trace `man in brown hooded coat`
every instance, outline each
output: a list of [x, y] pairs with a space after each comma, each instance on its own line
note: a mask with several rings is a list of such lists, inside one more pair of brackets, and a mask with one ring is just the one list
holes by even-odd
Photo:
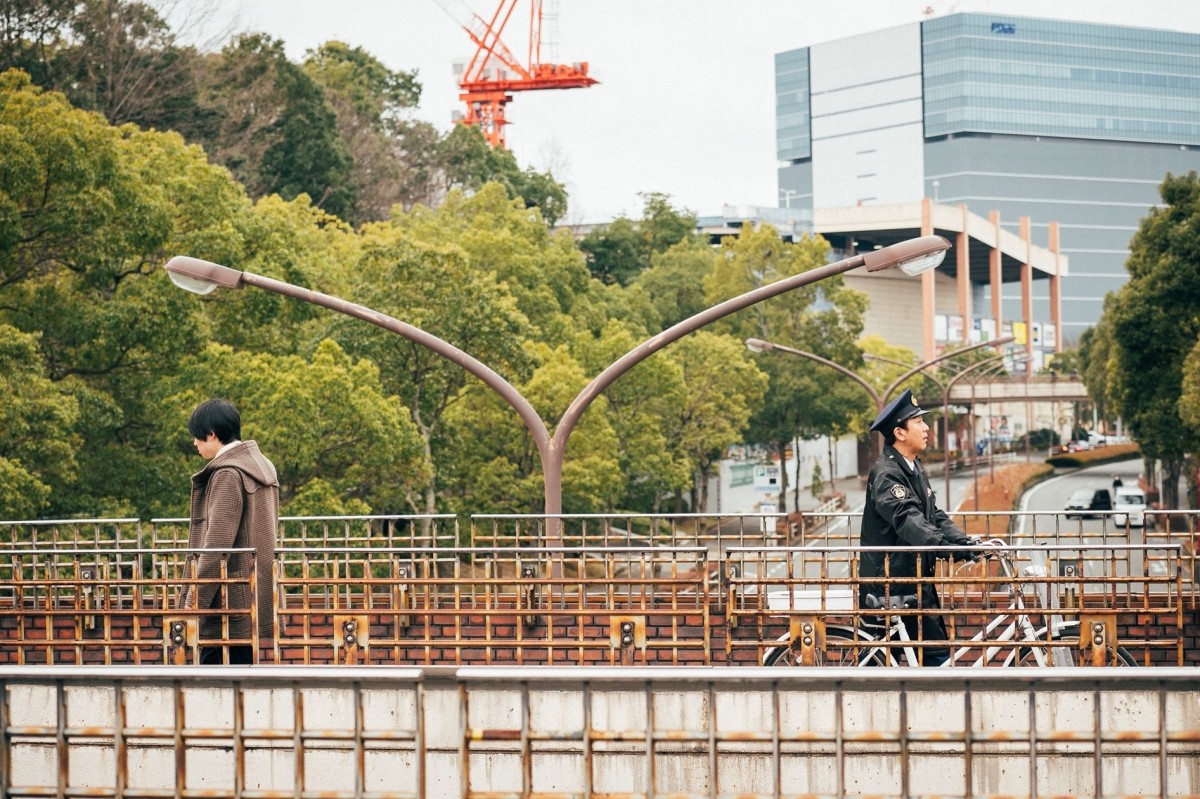
[[[274, 638], [273, 599], [273, 564], [279, 504], [279, 484], [275, 468], [253, 441], [240, 441], [240, 416], [235, 406], [226, 400], [212, 399], [198, 405], [188, 421], [198, 453], [210, 462], [192, 477], [188, 549], [198, 550], [196, 577], [201, 580], [219, 578], [221, 560], [228, 556], [227, 573], [229, 579], [245, 579], [255, 569], [257, 594], [258, 635], [261, 640]], [[246, 610], [252, 606], [248, 584], [242, 583], [223, 587], [217, 584], [199, 585], [194, 597], [191, 587], [184, 589], [181, 608]], [[249, 615], [230, 615], [228, 636], [232, 639], [252, 639], [253, 630]], [[252, 664], [256, 659], [253, 645], [228, 646], [228, 664]], [[200, 639], [222, 638], [222, 615], [204, 616], [200, 628]], [[222, 664], [222, 646], [201, 647], [201, 664]], [[251, 549], [255, 552], [226, 555], [218, 550]], [[228, 601], [222, 595], [227, 587]]]

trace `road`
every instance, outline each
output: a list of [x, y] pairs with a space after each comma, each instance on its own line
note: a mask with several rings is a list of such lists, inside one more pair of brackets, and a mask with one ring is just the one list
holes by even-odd
[[[1022, 499], [1020, 511], [1035, 513], [1020, 518], [1017, 526], [1018, 536], [1023, 537], [1029, 529], [1054, 529], [1054, 517], [1036, 513], [1040, 511], [1057, 514], [1062, 513], [1070, 494], [1079, 489], [1111, 489], [1114, 475], [1119, 476], [1126, 486], [1136, 486], [1143, 464], [1139, 457], [1130, 460], [1077, 470], [1046, 480], [1027, 491]], [[1087, 519], [1082, 522], [1082, 530], [1100, 532], [1103, 525], [1098, 519]], [[1106, 526], [1111, 530], [1111, 522]]]

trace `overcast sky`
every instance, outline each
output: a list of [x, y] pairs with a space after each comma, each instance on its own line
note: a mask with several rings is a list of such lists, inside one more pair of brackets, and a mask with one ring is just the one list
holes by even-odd
[[[666, 192], [676, 205], [703, 215], [720, 213], [723, 204], [777, 206], [774, 130], [773, 55], [784, 51], [958, 11], [978, 11], [1011, 16], [1036, 16], [1200, 32], [1200, 0], [584, 0], [543, 0], [547, 10], [557, 6], [557, 24], [548, 19], [543, 36], [543, 61], [589, 61], [591, 75], [602, 82], [588, 89], [519, 93], [508, 107], [507, 141], [521, 164], [550, 170], [568, 186], [571, 208], [566, 222], [598, 222], [620, 215], [641, 216], [640, 192]], [[424, 91], [416, 116], [448, 130], [452, 112], [461, 107], [452, 63], [467, 61], [474, 49], [462, 27], [473, 11], [489, 19], [499, 0], [220, 0], [222, 13], [241, 30], [263, 31], [283, 40], [290, 56], [299, 61], [307, 50], [333, 38], [364, 48], [394, 70], [418, 70]], [[503, 39], [522, 60], [528, 37], [528, 0], [521, 0]]]

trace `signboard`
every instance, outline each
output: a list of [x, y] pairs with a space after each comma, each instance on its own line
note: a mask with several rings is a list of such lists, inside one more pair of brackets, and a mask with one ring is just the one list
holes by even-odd
[[948, 341], [959, 342], [963, 340], [964, 330], [964, 321], [962, 315], [953, 315], [949, 317]]
[[754, 486], [756, 490], [765, 491], [779, 490], [781, 483], [781, 467], [774, 465], [759, 464], [754, 467]]
[[[763, 501], [759, 507], [759, 511], [764, 514], [773, 514], [778, 513], [778, 506], [773, 502], [769, 502]], [[763, 533], [767, 532], [775, 528], [775, 520], [765, 516], [760, 519], [760, 528]]]

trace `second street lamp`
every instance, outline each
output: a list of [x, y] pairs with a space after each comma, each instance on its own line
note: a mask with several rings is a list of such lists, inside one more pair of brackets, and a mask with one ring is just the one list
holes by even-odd
[[573, 399], [552, 434], [529, 401], [504, 378], [462, 350], [429, 333], [397, 319], [349, 301], [269, 278], [186, 256], [173, 257], [164, 267], [175, 284], [191, 292], [206, 294], [218, 288], [256, 287], [334, 310], [384, 328], [425, 347], [469, 371], [498, 393], [521, 417], [536, 444], [544, 475], [544, 510], [547, 520], [547, 545], [561, 546], [562, 470], [568, 440], [582, 414], [605, 388], [636, 364], [684, 336], [712, 322], [764, 300], [861, 267], [872, 273], [896, 267], [913, 276], [938, 267], [951, 243], [939, 236], [924, 236], [796, 274], [739, 295], [700, 312], [651, 337], [605, 368]]

